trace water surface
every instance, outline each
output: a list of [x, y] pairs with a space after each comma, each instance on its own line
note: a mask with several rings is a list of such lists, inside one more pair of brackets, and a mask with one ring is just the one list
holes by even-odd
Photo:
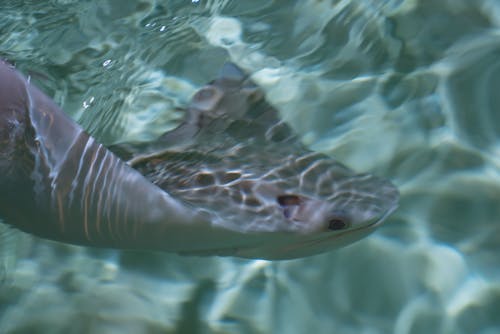
[[109, 251], [53, 243], [10, 231], [2, 232], [3, 281], [0, 287], [0, 333], [308, 333], [500, 333], [500, 275], [500, 138], [500, 81], [500, 2], [492, 0], [467, 1], [361, 0], [339, 1], [202, 1], [88, 1], [54, 0], [50, 1], [3, 1], [0, 5], [0, 56], [12, 61], [100, 142], [110, 144], [128, 140], [149, 140], [176, 125], [182, 114], [176, 109], [185, 105], [194, 91], [214, 76], [225, 61], [231, 60], [253, 75], [270, 100], [311, 149], [325, 152], [360, 172], [370, 172], [391, 179], [403, 193], [400, 208], [375, 234], [345, 249], [304, 259], [276, 262]]

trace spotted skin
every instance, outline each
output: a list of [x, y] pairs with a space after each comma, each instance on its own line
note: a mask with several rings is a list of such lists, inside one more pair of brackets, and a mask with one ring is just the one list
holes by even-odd
[[321, 253], [353, 242], [372, 232], [397, 206], [398, 192], [389, 182], [367, 174], [358, 175], [329, 157], [306, 149], [288, 125], [281, 121], [277, 111], [267, 103], [262, 92], [242, 71], [232, 64], [225, 65], [219, 77], [198, 91], [187, 108], [184, 122], [176, 129], [166, 133], [154, 142], [122, 144], [109, 149], [98, 143], [69, 118], [46, 96], [31, 84], [10, 65], [0, 61], [0, 215], [8, 223], [24, 231], [46, 238], [70, 243], [100, 247], [165, 251], [184, 254], [219, 255], [269, 259], [288, 259]]
[[[398, 190], [389, 182], [367, 174], [357, 174], [328, 156], [308, 150], [287, 124], [280, 120], [278, 111], [267, 102], [261, 90], [236, 65], [226, 64], [219, 77], [196, 93], [186, 112], [187, 118], [179, 128], [162, 136], [159, 140], [139, 148], [129, 145], [127, 155], [130, 164], [149, 180], [170, 194], [212, 214], [216, 224], [244, 233], [281, 232], [319, 240], [326, 238], [329, 248], [344, 245], [372, 230], [397, 206]], [[278, 256], [289, 256], [292, 252], [285, 255], [286, 251]]]

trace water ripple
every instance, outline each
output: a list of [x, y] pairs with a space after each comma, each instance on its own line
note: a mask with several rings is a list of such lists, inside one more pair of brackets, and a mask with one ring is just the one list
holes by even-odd
[[500, 196], [500, 102], [496, 89], [500, 84], [500, 3], [495, 0], [461, 1], [370, 0], [242, 1], [216, 0], [182, 1], [90, 1], [56, 0], [42, 2], [7, 0], [0, 3], [0, 56], [12, 61], [94, 136], [106, 144], [127, 140], [149, 140], [176, 125], [182, 115], [174, 110], [185, 105], [196, 88], [212, 78], [227, 59], [245, 68], [264, 89], [268, 98], [312, 149], [324, 151], [357, 170], [374, 172], [392, 179], [402, 191], [401, 207], [375, 235], [349, 248], [303, 260], [280, 262], [187, 258], [166, 255], [110, 252], [30, 241], [31, 255], [3, 254], [6, 260], [18, 259], [17, 265], [8, 265], [13, 282], [0, 288], [0, 331], [8, 332], [47, 328], [83, 332], [89, 328], [80, 319], [91, 319], [94, 332], [114, 330], [173, 332], [177, 328], [210, 332], [331, 332], [332, 327], [342, 333], [480, 333], [500, 329], [497, 315], [500, 296], [498, 200]]

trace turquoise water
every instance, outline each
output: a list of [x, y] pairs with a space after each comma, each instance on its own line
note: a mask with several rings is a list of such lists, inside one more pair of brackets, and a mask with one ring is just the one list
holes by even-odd
[[175, 108], [185, 106], [194, 91], [215, 76], [221, 65], [229, 59], [248, 71], [311, 149], [326, 152], [360, 172], [368, 171], [392, 180], [402, 193], [400, 209], [373, 235], [345, 249], [304, 259], [276, 262], [108, 251], [58, 244], [11, 231], [1, 232], [3, 279], [0, 288], [0, 333], [402, 333], [500, 333], [500, 158], [500, 95], [495, 91], [500, 84], [500, 2], [491, 0], [465, 1], [377, 1], [373, 0], [329, 1], [88, 1], [56, 0], [48, 1], [2, 1], [0, 5], [0, 56], [12, 61], [87, 130], [105, 145], [127, 140], [148, 140], [173, 127], [182, 115]]

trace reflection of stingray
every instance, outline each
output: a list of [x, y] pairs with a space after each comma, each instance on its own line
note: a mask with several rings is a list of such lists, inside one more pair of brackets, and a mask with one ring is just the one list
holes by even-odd
[[186, 119], [178, 128], [165, 134], [153, 143], [121, 145], [112, 149], [123, 159], [129, 159], [129, 164], [142, 174], [137, 173], [83, 131], [67, 117], [43, 94], [5, 64], [0, 69], [0, 140], [6, 144], [0, 149], [1, 194], [0, 211], [7, 221], [23, 230], [45, 237], [67, 242], [104, 247], [162, 250], [190, 254], [212, 254], [274, 259], [300, 257], [327, 251], [359, 239], [373, 230], [397, 205], [398, 192], [390, 183], [369, 175], [358, 175], [326, 156], [306, 150], [288, 126], [279, 119], [277, 111], [266, 102], [261, 91], [235, 65], [227, 64], [217, 79], [196, 93], [186, 113]]

